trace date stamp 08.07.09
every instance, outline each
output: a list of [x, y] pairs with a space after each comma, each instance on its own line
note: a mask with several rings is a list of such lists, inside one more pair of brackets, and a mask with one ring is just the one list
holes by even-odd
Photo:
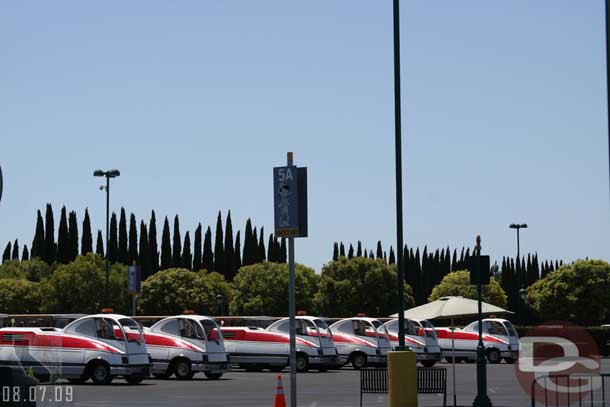
[[73, 388], [72, 386], [33, 386], [29, 387], [9, 386], [0, 386], [1, 392], [0, 399], [2, 402], [0, 405], [4, 403], [28, 402], [43, 403], [46, 405], [51, 405], [57, 403], [71, 403], [74, 397]]

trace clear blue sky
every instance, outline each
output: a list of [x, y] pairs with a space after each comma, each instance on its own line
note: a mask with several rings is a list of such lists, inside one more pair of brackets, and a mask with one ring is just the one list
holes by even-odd
[[[361, 241], [371, 250], [379, 238], [387, 245], [395, 242], [394, 153], [391, 0], [289, 0], [89, 2], [53, 1], [3, 2], [0, 6], [0, 160], [5, 176], [5, 191], [0, 207], [0, 244], [16, 238], [31, 245], [37, 210], [52, 202], [57, 222], [62, 204], [81, 215], [88, 206], [95, 228], [103, 228], [104, 196], [91, 172], [97, 168], [119, 168], [123, 175], [112, 184], [112, 205], [147, 219], [154, 208], [158, 217], [180, 215], [182, 229], [194, 230], [197, 222], [214, 225], [217, 211], [232, 209], [234, 225], [243, 229], [246, 217], [272, 230], [272, 167], [284, 164], [286, 151], [295, 151], [295, 163], [309, 167], [310, 238], [297, 241], [297, 260], [318, 269], [331, 258], [333, 241]], [[610, 259], [610, 226], [603, 0], [463, 1], [402, 1], [402, 50], [405, 222], [405, 237], [407, 244], [433, 247], [472, 245], [476, 233], [483, 235], [483, 250], [497, 259], [516, 252], [515, 234], [507, 226], [513, 222], [527, 222], [531, 227], [522, 234], [522, 252], [537, 251], [541, 258], [572, 260], [585, 257]]]

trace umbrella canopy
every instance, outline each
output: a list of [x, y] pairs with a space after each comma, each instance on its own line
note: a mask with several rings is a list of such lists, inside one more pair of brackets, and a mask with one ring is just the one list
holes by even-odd
[[[447, 319], [471, 316], [478, 314], [478, 301], [462, 297], [449, 296], [440, 298], [438, 300], [404, 311], [405, 318], [416, 319], [436, 319], [438, 318]], [[502, 308], [483, 302], [482, 303], [482, 314], [487, 315], [494, 314], [513, 313]], [[398, 313], [389, 316], [392, 317], [398, 317]]]

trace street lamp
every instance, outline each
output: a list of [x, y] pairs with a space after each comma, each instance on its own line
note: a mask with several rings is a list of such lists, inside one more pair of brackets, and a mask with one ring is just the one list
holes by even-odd
[[109, 307], [109, 272], [110, 268], [109, 249], [109, 203], [110, 179], [120, 176], [120, 171], [116, 169], [113, 169], [105, 171], [99, 169], [94, 171], [93, 175], [96, 177], [106, 177], [106, 186], [103, 185], [99, 188], [106, 191], [106, 273], [105, 286], [104, 301], [105, 307]]
[[223, 316], [224, 312], [223, 306], [224, 304], [224, 296], [220, 293], [216, 295], [216, 301], [218, 306], [218, 310], [219, 316]]
[[[520, 229], [527, 229], [528, 225], [524, 223], [522, 224], [513, 224], [509, 225], [509, 229], [516, 229], [517, 233], [517, 256], [516, 261], [517, 265], [516, 266], [517, 274], [516, 279], [517, 277], [517, 290], [520, 290], [522, 287], [521, 276], [520, 265], [521, 267], [520, 254]], [[517, 299], [517, 303], [515, 305], [518, 312], [519, 304], [519, 299]], [[520, 292], [515, 293], [518, 295]]]

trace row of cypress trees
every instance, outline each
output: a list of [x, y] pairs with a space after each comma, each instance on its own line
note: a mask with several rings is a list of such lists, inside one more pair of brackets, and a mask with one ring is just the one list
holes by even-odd
[[[405, 246], [403, 252], [405, 280], [412, 288], [416, 305], [427, 303], [427, 299], [431, 293], [433, 288], [441, 282], [444, 276], [454, 271], [466, 269], [471, 253], [471, 248], [462, 247], [458, 257], [458, 250], [454, 248], [452, 253], [449, 247], [439, 250], [431, 251], [425, 246], [423, 250]], [[497, 263], [492, 266], [492, 274], [496, 276], [508, 297], [509, 309], [517, 309], [517, 302], [520, 289], [526, 288], [562, 265], [563, 261], [539, 262], [537, 253], [518, 259], [503, 256], [501, 269]], [[347, 252], [343, 242], [335, 242], [333, 246], [333, 261], [343, 256], [350, 258], [355, 257], [364, 257], [382, 259], [389, 264], [394, 264], [396, 260], [394, 249], [390, 245], [389, 256], [384, 250], [381, 241], [377, 242], [375, 253], [371, 250], [363, 249], [362, 243], [358, 241], [355, 248], [350, 242]]]
[[[169, 218], [165, 217], [162, 230], [160, 249], [157, 239], [157, 219], [153, 210], [148, 224], [142, 220], [138, 223], [133, 212], [129, 217], [129, 227], [125, 210], [121, 208], [118, 222], [116, 214], [112, 213], [109, 228], [109, 242], [107, 254], [111, 262], [129, 265], [136, 263], [142, 267], [143, 279], [163, 269], [180, 267], [195, 271], [203, 269], [218, 272], [230, 280], [234, 277], [241, 266], [265, 261], [286, 262], [286, 244], [285, 239], [278, 240], [273, 234], [269, 234], [266, 248], [264, 228], [260, 227], [260, 234], [249, 218], [246, 223], [242, 249], [241, 230], [234, 236], [230, 210], [223, 225], [221, 212], [219, 210], [215, 231], [214, 241], [212, 244], [212, 230], [209, 225], [204, 235], [201, 223], [196, 226], [192, 245], [190, 232], [187, 230], [182, 241], [178, 214], [173, 218], [173, 229], [171, 234]], [[24, 246], [21, 260], [37, 257], [50, 264], [57, 262], [67, 264], [74, 260], [78, 255], [93, 252], [104, 256], [105, 246], [101, 230], [97, 231], [96, 245], [94, 251], [90, 217], [87, 208], [85, 210], [79, 249], [79, 233], [76, 212], [72, 211], [67, 214], [66, 207], [62, 207], [56, 241], [53, 210], [51, 205], [47, 204], [44, 222], [40, 209], [37, 214], [36, 228], [31, 252]], [[3, 261], [12, 260], [19, 260], [19, 242], [8, 243], [3, 254]]]

